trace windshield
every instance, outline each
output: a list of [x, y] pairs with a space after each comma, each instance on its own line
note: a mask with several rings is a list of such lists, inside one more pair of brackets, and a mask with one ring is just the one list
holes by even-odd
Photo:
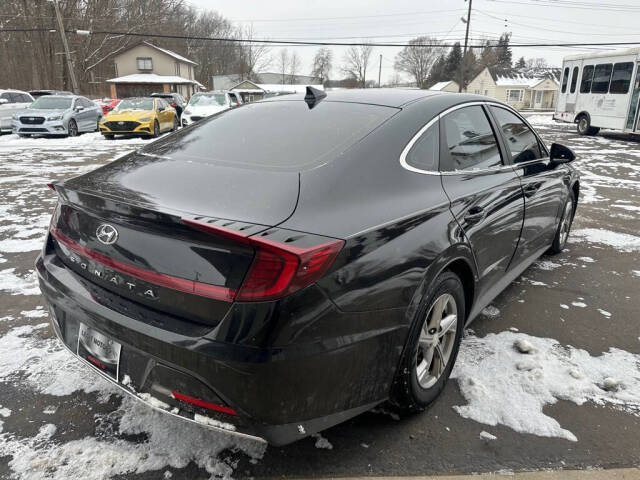
[[331, 161], [398, 111], [394, 108], [364, 104], [340, 102], [320, 102], [311, 110], [304, 101], [253, 102], [237, 109], [229, 109], [204, 121], [193, 129], [185, 129], [175, 136], [171, 136], [171, 141], [157, 142], [150, 149], [153, 153], [170, 156], [175, 154], [195, 162], [210, 164], [224, 164], [252, 168], [261, 168], [298, 171]]
[[47, 96], [41, 96], [32, 103], [29, 108], [34, 109], [70, 109], [72, 102], [72, 98], [67, 97]]
[[132, 99], [127, 99], [123, 100], [115, 107], [114, 111], [135, 110], [153, 110], [153, 99], [145, 98], [134, 98]]
[[192, 106], [227, 106], [226, 95], [224, 94], [200, 94], [192, 97], [189, 103]]

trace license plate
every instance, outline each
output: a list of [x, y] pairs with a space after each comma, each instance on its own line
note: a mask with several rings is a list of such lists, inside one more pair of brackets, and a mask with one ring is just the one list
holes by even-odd
[[80, 322], [77, 350], [77, 355], [86, 360], [107, 375], [118, 381], [120, 353], [122, 345], [103, 334], [89, 327]]

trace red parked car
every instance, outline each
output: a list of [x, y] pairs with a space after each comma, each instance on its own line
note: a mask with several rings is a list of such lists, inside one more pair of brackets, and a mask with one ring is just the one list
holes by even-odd
[[103, 115], [105, 115], [115, 108], [115, 107], [120, 101], [120, 99], [116, 99], [104, 98], [100, 100], [96, 100], [96, 103], [101, 106], [103, 113]]

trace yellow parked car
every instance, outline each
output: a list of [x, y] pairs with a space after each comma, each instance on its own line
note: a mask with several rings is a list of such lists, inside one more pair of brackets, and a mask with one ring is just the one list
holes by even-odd
[[99, 125], [100, 132], [107, 139], [113, 139], [116, 134], [139, 135], [150, 138], [155, 137], [167, 131], [174, 131], [178, 128], [179, 122], [176, 112], [163, 98], [136, 97], [121, 100], [113, 110], [103, 117]]

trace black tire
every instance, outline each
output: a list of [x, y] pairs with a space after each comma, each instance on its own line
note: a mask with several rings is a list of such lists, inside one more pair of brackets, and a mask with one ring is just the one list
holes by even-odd
[[99, 117], [96, 122], [96, 127], [95, 132], [99, 132], [100, 130], [100, 129], [99, 125], [102, 119], [103, 118]]
[[154, 125], [153, 129], [152, 138], [157, 138], [160, 134], [160, 129], [157, 120], [155, 122], [154, 120]]
[[104, 138], [108, 140], [112, 140], [116, 137], [112, 134], [103, 134]]
[[552, 254], [557, 254], [561, 253], [565, 246], [569, 235], [576, 209], [576, 201], [574, 192], [570, 189], [568, 197], [563, 208], [562, 213], [553, 242], [547, 253]]
[[19, 134], [17, 135], [21, 138], [29, 138], [32, 136], [28, 134]]
[[172, 130], [170, 131], [174, 132], [178, 130], [178, 126], [179, 126], [177, 117], [174, 116], [173, 125]]
[[76, 120], [70, 120], [68, 124], [68, 136], [71, 137], [75, 137], [79, 135], [79, 133], [77, 125], [75, 121]]
[[577, 132], [581, 135], [592, 136], [597, 134], [601, 130], [597, 127], [592, 127], [590, 124], [590, 118], [586, 115], [580, 115], [577, 119]]
[[[411, 329], [396, 376], [391, 396], [391, 403], [405, 413], [421, 412], [436, 399], [442, 391], [449, 377], [457, 356], [462, 336], [466, 315], [465, 299], [463, 286], [458, 276], [449, 271], [445, 271], [436, 278], [431, 292], [425, 296]], [[418, 376], [417, 370], [419, 366], [426, 362], [420, 340], [422, 335], [440, 336], [440, 332], [436, 332], [424, 330], [437, 301], [443, 297], [452, 298], [456, 305], [455, 333], [451, 332], [449, 340], [451, 349], [443, 370], [437, 378], [430, 374], [430, 369], [435, 363], [435, 348], [431, 363], [424, 370], [433, 383], [425, 388]]]

